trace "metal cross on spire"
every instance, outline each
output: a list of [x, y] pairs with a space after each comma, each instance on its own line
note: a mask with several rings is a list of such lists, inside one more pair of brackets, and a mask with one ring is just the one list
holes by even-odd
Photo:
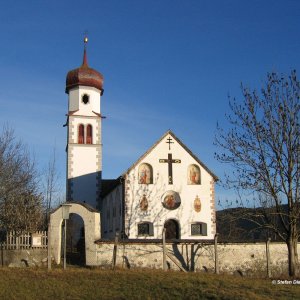
[[87, 56], [86, 51], [86, 46], [88, 42], [88, 38], [87, 33], [88, 35], [87, 29], [84, 33], [84, 53], [83, 62], [83, 66], [88, 66]]
[[88, 32], [86, 29], [84, 32], [84, 49], [86, 49], [86, 46], [88, 42]]

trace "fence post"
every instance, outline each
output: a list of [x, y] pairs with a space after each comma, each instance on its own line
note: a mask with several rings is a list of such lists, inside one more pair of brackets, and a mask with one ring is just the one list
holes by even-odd
[[1, 264], [3, 268], [4, 264], [4, 258], [3, 251], [4, 253], [3, 248], [4, 248], [3, 245], [3, 241], [1, 241]]
[[166, 254], [166, 241], [165, 236], [166, 228], [163, 228], [162, 234], [163, 246], [163, 270], [166, 271], [167, 269]]
[[64, 247], [63, 252], [64, 250], [64, 254], [63, 267], [65, 271], [66, 268], [66, 245], [67, 247], [66, 243], [67, 227], [67, 219], [64, 219]]
[[10, 235], [11, 237], [11, 232], [8, 232], [6, 238], [6, 249], [11, 249], [11, 240]]
[[218, 233], [216, 233], [214, 239], [214, 245], [215, 261], [215, 273], [218, 274], [219, 274], [219, 267], [218, 254], [217, 245]]
[[[51, 232], [50, 223], [49, 221], [48, 228], [48, 233], [47, 250], [47, 264], [48, 270], [51, 270]], [[44, 241], [42, 241], [42, 244], [44, 244]]]
[[114, 270], [116, 265], [117, 251], [118, 246], [119, 232], [116, 232], [115, 239], [114, 247], [113, 252], [113, 256], [112, 269]]
[[270, 245], [271, 238], [268, 238], [266, 242], [266, 252], [267, 268], [267, 277], [269, 278], [271, 277], [270, 262], [270, 258], [269, 243]]
[[19, 245], [20, 243], [20, 239], [16, 232], [15, 231], [16, 241], [16, 249], [19, 250], [20, 249], [20, 245]]

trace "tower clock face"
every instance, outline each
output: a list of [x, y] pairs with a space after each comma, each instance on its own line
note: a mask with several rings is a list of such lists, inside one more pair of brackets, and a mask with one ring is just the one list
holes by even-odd
[[84, 94], [82, 97], [82, 101], [84, 104], [88, 104], [89, 102], [89, 95], [88, 94]]

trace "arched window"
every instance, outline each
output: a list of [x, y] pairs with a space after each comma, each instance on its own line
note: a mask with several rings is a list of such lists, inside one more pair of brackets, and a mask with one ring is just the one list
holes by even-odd
[[201, 175], [199, 166], [192, 164], [193, 165], [189, 165], [187, 172], [187, 184], [194, 185], [202, 184], [201, 183]]
[[82, 124], [80, 124], [78, 128], [78, 143], [80, 144], [84, 144], [84, 125]]
[[90, 125], [87, 125], [87, 133], [86, 142], [87, 144], [91, 144], [93, 143], [92, 138], [92, 125], [88, 124]]
[[198, 223], [191, 224], [191, 235], [194, 235], [207, 236], [207, 224], [203, 222], [196, 222]]
[[153, 182], [153, 172], [152, 167], [151, 165], [146, 163], [142, 163], [139, 167], [138, 172], [138, 179], [140, 184], [152, 184]]

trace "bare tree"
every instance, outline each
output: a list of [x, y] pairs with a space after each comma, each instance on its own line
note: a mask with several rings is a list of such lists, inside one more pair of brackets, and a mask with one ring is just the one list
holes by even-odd
[[29, 193], [31, 192], [25, 192], [22, 194], [9, 194], [5, 202], [1, 206], [4, 212], [1, 216], [1, 222], [6, 231], [27, 232], [34, 232], [42, 228], [43, 215], [42, 206], [42, 199], [40, 195]]
[[41, 223], [42, 215], [42, 211], [41, 198], [38, 192], [37, 186], [37, 173], [35, 167], [34, 161], [32, 160], [26, 147], [21, 141], [16, 140], [13, 129], [6, 125], [3, 128], [0, 137], [0, 228], [6, 231], [10, 230], [21, 231], [34, 231], [38, 229]]
[[44, 177], [43, 200], [45, 208], [45, 226], [48, 226], [50, 212], [52, 208], [54, 203], [53, 202], [58, 200], [59, 195], [60, 191], [59, 182], [59, 175], [57, 171], [56, 158], [56, 149], [54, 146], [53, 151], [53, 153], [49, 160], [47, 168]]
[[226, 176], [225, 184], [229, 187], [233, 187], [239, 190], [252, 191], [261, 208], [252, 210], [245, 210], [241, 217], [249, 219], [259, 227], [264, 229], [271, 230], [287, 244], [288, 249], [289, 275], [293, 277], [296, 273], [298, 260], [297, 245], [299, 235], [300, 209], [299, 200], [300, 178], [300, 127], [299, 123], [300, 113], [300, 84], [296, 77], [296, 71], [292, 71], [290, 76], [286, 77], [274, 73], [268, 74], [267, 80], [260, 93], [251, 90], [242, 86], [244, 102], [239, 102], [235, 99], [229, 99], [231, 114], [226, 116], [230, 126], [228, 130], [218, 126], [216, 138], [216, 144], [221, 148], [219, 153], [216, 153], [216, 157], [219, 161], [232, 165], [234, 169], [233, 173]]

